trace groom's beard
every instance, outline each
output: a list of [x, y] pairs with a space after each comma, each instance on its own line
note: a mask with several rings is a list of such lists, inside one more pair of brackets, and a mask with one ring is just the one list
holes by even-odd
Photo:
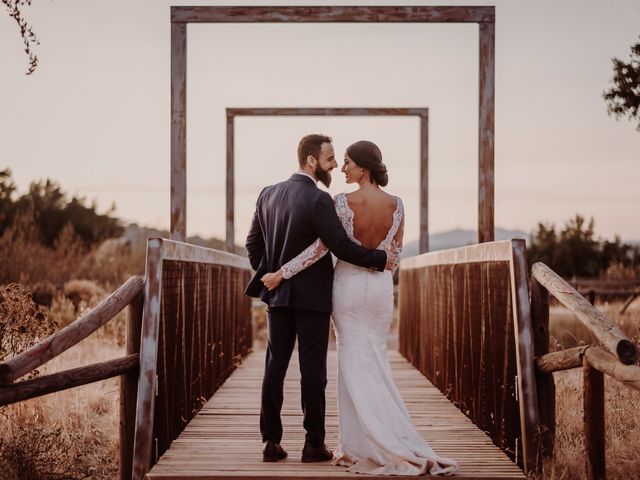
[[319, 164], [317, 164], [314, 172], [316, 179], [322, 183], [328, 188], [330, 187], [331, 180], [331, 176], [330, 171], [323, 170]]

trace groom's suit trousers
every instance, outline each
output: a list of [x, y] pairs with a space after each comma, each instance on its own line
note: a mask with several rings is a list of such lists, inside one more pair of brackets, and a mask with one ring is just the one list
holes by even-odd
[[314, 446], [323, 445], [325, 437], [325, 390], [327, 382], [327, 371], [326, 364], [330, 319], [330, 313], [280, 307], [270, 307], [268, 313], [268, 344], [262, 390], [260, 425], [263, 442], [269, 440], [279, 444], [284, 433], [280, 414], [283, 402], [283, 384], [297, 336], [301, 379], [301, 403], [307, 440]]

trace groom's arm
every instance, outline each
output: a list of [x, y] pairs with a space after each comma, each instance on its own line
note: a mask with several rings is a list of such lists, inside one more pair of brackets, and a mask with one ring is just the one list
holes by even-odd
[[265, 252], [265, 247], [264, 238], [258, 215], [258, 208], [256, 208], [245, 244], [251, 265], [254, 271], [257, 271]]
[[383, 271], [387, 262], [387, 256], [385, 251], [381, 250], [370, 250], [358, 245], [350, 240], [339, 219], [336, 212], [334, 202], [328, 194], [322, 192], [314, 206], [314, 210], [312, 216], [312, 223], [319, 237], [329, 250], [342, 260], [362, 267], [373, 268], [379, 271]]

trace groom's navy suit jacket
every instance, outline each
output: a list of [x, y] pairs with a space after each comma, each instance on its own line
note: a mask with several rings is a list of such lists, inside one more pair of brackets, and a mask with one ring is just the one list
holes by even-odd
[[270, 307], [287, 307], [325, 312], [332, 312], [333, 263], [330, 255], [326, 255], [316, 262], [290, 279], [283, 281], [278, 288], [269, 293], [260, 280], [265, 273], [276, 271], [319, 238], [337, 257], [350, 263], [383, 271], [386, 263], [386, 253], [381, 250], [368, 250], [352, 242], [347, 235], [336, 213], [334, 203], [330, 195], [317, 187], [311, 178], [300, 174], [294, 174], [288, 180], [265, 188], [258, 197], [256, 209], [246, 243], [250, 262], [256, 273], [248, 285], [245, 294], [260, 298]]

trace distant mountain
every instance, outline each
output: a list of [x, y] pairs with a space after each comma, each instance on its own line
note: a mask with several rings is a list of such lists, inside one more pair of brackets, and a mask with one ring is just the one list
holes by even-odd
[[[477, 243], [477, 231], [473, 230], [454, 229], [452, 230], [429, 235], [430, 251], [441, 250], [469, 245]], [[507, 230], [500, 228], [495, 228], [495, 240], [503, 240], [515, 238], [523, 238], [528, 244], [530, 241], [530, 234], [516, 230]], [[419, 250], [419, 241], [412, 241], [403, 246], [402, 258], [417, 255]]]
[[[133, 249], [146, 249], [147, 238], [154, 237], [170, 238], [170, 234], [168, 230], [162, 230], [153, 228], [143, 227], [134, 223], [126, 226], [122, 236], [130, 244]], [[186, 241], [189, 243], [219, 250], [225, 250], [225, 241], [217, 238], [203, 238], [199, 236], [189, 236]], [[236, 252], [241, 255], [246, 256], [246, 248], [236, 245]]]

